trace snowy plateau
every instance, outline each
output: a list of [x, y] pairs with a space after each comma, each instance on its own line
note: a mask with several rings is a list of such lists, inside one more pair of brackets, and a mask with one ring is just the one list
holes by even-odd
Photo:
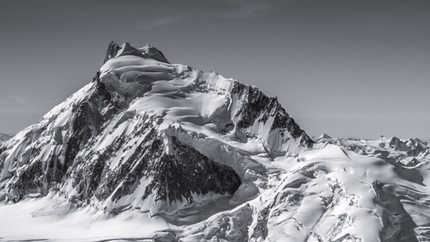
[[414, 139], [382, 138], [375, 140], [351, 139], [338, 139], [325, 135], [312, 139], [294, 121], [275, 98], [268, 97], [255, 87], [246, 85], [213, 72], [203, 72], [186, 65], [171, 64], [159, 50], [148, 45], [136, 49], [127, 43], [120, 45], [111, 42], [104, 63], [92, 81], [50, 111], [36, 123], [23, 130], [0, 145], [0, 241], [291, 241], [295, 242], [362, 241], [430, 241], [430, 142]]

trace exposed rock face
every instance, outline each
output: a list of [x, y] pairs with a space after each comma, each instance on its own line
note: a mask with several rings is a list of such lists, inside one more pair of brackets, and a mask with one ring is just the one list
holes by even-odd
[[152, 168], [148, 169], [155, 172], [157, 180], [153, 180], [145, 190], [144, 198], [156, 191], [156, 200], [165, 200], [172, 201], [186, 199], [192, 202], [192, 194], [205, 195], [209, 192], [213, 192], [219, 194], [227, 193], [234, 194], [241, 184], [240, 176], [229, 166], [213, 162], [193, 148], [183, 144], [174, 136], [172, 137], [172, 146], [173, 150], [172, 155], [168, 155], [164, 154], [160, 157], [158, 163], [155, 158], [151, 160], [153, 164], [151, 164]]
[[105, 63], [110, 59], [116, 56], [117, 53], [120, 48], [117, 43], [115, 43], [112, 41], [111, 41], [106, 52], [106, 55], [103, 63]]
[[[222, 198], [234, 196], [242, 184], [249, 184], [249, 172], [264, 173], [264, 168], [242, 154], [283, 154], [307, 149], [314, 143], [285, 111], [275, 98], [269, 98], [256, 88], [245, 85], [214, 73], [204, 73], [187, 66], [170, 64], [161, 52], [150, 46], [137, 49], [126, 43], [120, 46], [111, 42], [107, 51], [103, 67], [98, 71], [94, 80], [45, 115], [41, 121], [22, 131], [7, 143], [0, 156], [0, 199], [18, 201], [30, 193], [44, 195], [53, 190], [80, 205], [91, 204], [97, 208], [117, 213], [125, 209], [138, 209], [155, 213], [171, 214], [181, 209], [208, 204]], [[252, 188], [247, 196], [255, 196], [256, 188]]]
[[285, 110], [279, 103], [276, 98], [268, 97], [257, 88], [253, 86], [249, 86], [235, 81], [231, 94], [235, 94], [240, 97], [240, 99], [244, 100], [244, 105], [234, 114], [239, 118], [237, 125], [241, 128], [248, 128], [257, 122], [261, 122], [266, 123], [269, 118], [273, 118], [273, 122], [269, 131], [278, 130], [284, 133], [289, 133], [294, 138], [300, 138], [301, 145], [311, 148], [314, 143], [300, 127], [288, 114]]
[[424, 152], [427, 148], [427, 144], [417, 139], [410, 139], [406, 141], [402, 141], [398, 138], [397, 137], [393, 137], [388, 145], [398, 151], [402, 151], [407, 153], [405, 154], [408, 156], [418, 156], [419, 154]]
[[168, 61], [163, 54], [163, 53], [154, 47], [147, 45], [139, 49], [137, 49], [133, 47], [127, 42], [120, 46], [112, 41], [111, 42], [108, 47], [105, 58], [103, 63], [105, 63], [109, 60], [115, 57], [125, 56], [128, 55], [132, 55], [140, 57], [145, 58], [156, 60], [160, 62], [166, 63], [170, 63]]

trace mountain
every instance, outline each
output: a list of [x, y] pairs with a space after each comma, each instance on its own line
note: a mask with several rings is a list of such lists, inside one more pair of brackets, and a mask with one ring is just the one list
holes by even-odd
[[0, 156], [0, 233], [3, 239], [10, 241], [30, 240], [117, 241], [361, 241], [430, 241], [430, 163], [428, 159], [428, 143], [415, 139], [382, 138], [378, 140], [338, 139], [323, 135], [314, 142], [288, 114], [275, 98], [268, 97], [255, 87], [246, 85], [213, 72], [203, 72], [189, 66], [170, 63], [161, 51], [148, 45], [142, 48], [134, 48], [127, 43], [120, 45], [112, 42], [109, 46], [102, 66], [91, 82], [49, 112], [37, 123], [25, 129], [6, 142]]
[[325, 133], [321, 134], [317, 139], [318, 140], [327, 139], [331, 139], [332, 137]]
[[53, 190], [79, 204], [91, 204], [101, 209], [117, 213], [125, 209], [138, 209], [155, 214], [171, 214], [178, 210], [232, 196], [248, 179], [245, 175], [247, 171], [262, 172], [261, 164], [251, 161], [244, 161], [246, 156], [261, 154], [275, 156], [289, 152], [296, 153], [312, 146], [313, 142], [285, 111], [276, 99], [268, 97], [256, 88], [223, 77], [215, 73], [206, 73], [184, 65], [170, 64], [161, 52], [150, 46], [137, 49], [126, 43], [120, 46], [111, 42], [107, 52], [105, 62], [92, 81], [49, 112], [37, 123], [20, 132], [8, 142], [7, 149], [0, 155], [0, 198], [18, 202], [30, 193], [44, 196]]

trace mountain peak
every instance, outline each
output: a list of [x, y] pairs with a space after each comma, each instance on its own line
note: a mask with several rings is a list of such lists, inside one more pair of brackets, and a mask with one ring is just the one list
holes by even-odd
[[325, 133], [323, 133], [317, 138], [320, 139], [330, 139], [333, 138], [329, 135]]
[[[213, 72], [203, 72], [189, 66], [169, 63], [160, 50], [148, 45], [136, 49], [127, 42], [121, 45], [111, 42], [106, 53], [106, 58], [95, 79], [49, 112], [37, 123], [22, 131], [14, 137], [0, 155], [0, 199], [18, 201], [29, 194], [45, 195], [53, 190], [79, 204], [85, 204], [89, 202], [99, 209], [117, 213], [124, 208], [142, 209], [153, 214], [164, 214], [187, 213], [190, 207], [201, 207], [220, 199], [231, 199], [234, 204], [247, 201], [256, 195], [258, 190], [251, 182], [258, 174], [265, 175], [265, 165], [258, 161], [262, 156], [270, 161], [287, 153], [298, 153], [311, 147], [313, 142], [275, 98], [268, 97], [256, 87], [247, 85]], [[243, 194], [238, 198], [234, 198], [236, 193]], [[198, 182], [206, 179], [205, 183]]]
[[160, 62], [169, 63], [168, 61], [163, 54], [163, 53], [156, 48], [148, 44], [141, 48], [136, 48], [132, 46], [127, 42], [124, 43], [120, 45], [112, 41], [111, 41], [106, 52], [106, 55], [103, 63], [106, 63], [108, 60], [122, 56], [130, 55], [139, 57], [143, 58], [152, 59]]

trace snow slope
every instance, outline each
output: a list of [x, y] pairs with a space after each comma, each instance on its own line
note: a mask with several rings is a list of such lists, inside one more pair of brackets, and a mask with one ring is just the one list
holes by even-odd
[[[0, 229], [5, 239], [35, 238], [68, 239], [102, 241], [111, 239], [164, 237], [168, 241], [208, 241], [217, 239], [221, 241], [429, 241], [430, 204], [429, 189], [429, 162], [412, 169], [401, 168], [376, 157], [364, 156], [335, 145], [328, 145], [323, 148], [304, 152], [296, 157], [279, 156], [272, 162], [268, 158], [252, 157], [262, 163], [267, 169], [267, 175], [249, 174], [254, 185], [244, 185], [229, 202], [251, 193], [256, 197], [244, 203], [223, 205], [223, 201], [218, 201], [215, 205], [225, 208], [220, 210], [215, 207], [202, 211], [194, 208], [193, 215], [205, 218], [199, 222], [186, 222], [191, 215], [179, 215], [175, 218], [145, 217], [146, 212], [139, 216], [132, 210], [128, 210], [116, 216], [86, 207], [77, 207], [71, 203], [51, 201], [57, 199], [53, 195], [40, 199], [28, 198], [21, 203], [0, 206], [0, 213], [6, 215], [23, 210], [27, 218], [16, 218], [10, 215], [12, 222], [30, 224], [26, 229], [20, 231], [7, 229], [10, 223]], [[114, 224], [123, 228], [132, 228], [142, 226], [140, 230], [109, 230], [107, 234], [103, 228], [110, 228]], [[73, 230], [80, 233], [54, 233], [45, 230], [48, 226], [55, 231]], [[158, 219], [152, 223], [154, 227], [148, 227], [146, 219]], [[46, 204], [61, 204], [53, 209], [48, 209]], [[64, 203], [72, 209], [61, 209]], [[41, 210], [48, 214], [41, 217]]]
[[[45, 115], [41, 121], [20, 132], [7, 142], [0, 156], [0, 240], [107, 241], [139, 240], [146, 241], [430, 241], [430, 166], [427, 159], [428, 147], [421, 142], [396, 139], [375, 141], [341, 140], [324, 135], [317, 139], [316, 144], [307, 136], [274, 98], [267, 97], [255, 87], [245, 85], [212, 72], [203, 72], [188, 66], [169, 63], [163, 54], [153, 47], [135, 48], [126, 43], [120, 46], [110, 43], [104, 64], [91, 82]], [[402, 162], [406, 156], [416, 158], [420, 162]]]

